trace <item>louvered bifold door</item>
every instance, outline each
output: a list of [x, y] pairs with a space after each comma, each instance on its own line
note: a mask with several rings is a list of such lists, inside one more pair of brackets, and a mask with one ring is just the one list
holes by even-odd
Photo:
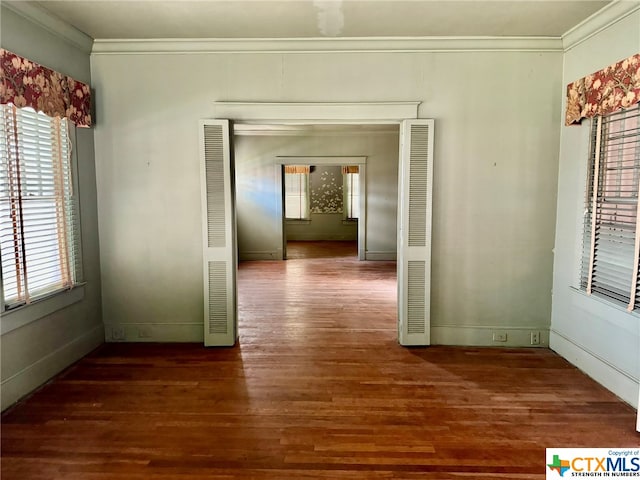
[[237, 338], [236, 253], [236, 232], [234, 186], [233, 178], [234, 174], [230, 145], [229, 120], [205, 120], [200, 122], [201, 172], [203, 227], [204, 297], [204, 346], [233, 346]]
[[406, 120], [402, 122], [401, 135], [399, 176], [398, 247], [398, 290], [399, 342], [403, 345], [430, 345], [430, 292], [431, 246], [432, 178], [433, 166], [433, 120]]

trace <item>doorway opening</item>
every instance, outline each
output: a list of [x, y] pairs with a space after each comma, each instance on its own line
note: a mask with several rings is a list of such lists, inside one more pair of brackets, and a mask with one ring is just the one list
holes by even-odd
[[[233, 143], [236, 191], [238, 254], [238, 319], [240, 343], [246, 334], [254, 341], [258, 336], [270, 342], [269, 332], [289, 329], [311, 331], [319, 342], [326, 341], [344, 328], [365, 330], [373, 326], [372, 318], [379, 317], [375, 326], [392, 340], [397, 330], [397, 276], [396, 272], [397, 238], [399, 126], [384, 124], [337, 124], [261, 127], [257, 136], [255, 124], [248, 125], [234, 124]], [[370, 191], [387, 193], [371, 200]], [[333, 332], [326, 331], [330, 316]], [[272, 265], [284, 259], [287, 265]], [[375, 257], [366, 259], [368, 251]]]
[[[278, 155], [274, 159], [276, 171], [276, 186], [281, 195], [281, 201], [277, 206], [280, 212], [282, 227], [282, 259], [288, 258], [287, 245], [289, 241], [356, 241], [356, 254], [361, 261], [366, 259], [367, 193], [367, 178], [366, 173], [367, 155], [350, 156], [338, 155], [326, 156], [306, 155], [302, 156]], [[312, 135], [301, 143], [310, 143], [309, 148], [329, 149], [327, 142], [332, 144], [332, 149], [351, 148], [365, 148], [364, 143], [371, 143], [378, 151], [371, 156], [379, 163], [381, 157], [388, 157], [391, 168], [398, 148], [398, 129], [387, 129], [384, 138], [378, 128], [369, 134], [358, 128], [358, 135], [376, 135], [376, 141], [363, 142], [359, 138], [354, 142], [349, 129], [337, 126], [335, 132], [341, 136], [330, 139], [323, 137], [320, 148], [312, 145], [317, 142]], [[397, 239], [389, 234], [387, 239], [388, 259], [395, 259]], [[396, 219], [389, 219], [395, 224]]]
[[[399, 130], [399, 149], [395, 150], [393, 166], [398, 181], [380, 182], [380, 191], [366, 194], [369, 211], [373, 201], [389, 204], [398, 221], [394, 228], [380, 230], [393, 235], [392, 248], [397, 251], [397, 322], [398, 342], [403, 345], [428, 345], [430, 334], [429, 312], [431, 253], [431, 204], [434, 122], [406, 115], [413, 108], [417, 114], [417, 103], [343, 104], [245, 104], [232, 102], [222, 105], [227, 113], [221, 116], [243, 120], [253, 117], [252, 125], [265, 126], [265, 120], [276, 118], [281, 120], [270, 122], [286, 129], [293, 125], [314, 128], [339, 125], [365, 126], [370, 125], [395, 125]], [[230, 151], [234, 145], [237, 158], [242, 143], [237, 135], [231, 136], [230, 121], [218, 119], [200, 122], [205, 310], [205, 345], [233, 345], [238, 341], [237, 290], [237, 258], [243, 247], [236, 234], [242, 227], [242, 221], [236, 222], [236, 209], [240, 209], [242, 201], [234, 199], [236, 192], [242, 191], [242, 185], [234, 185], [234, 171], [239, 174]], [[254, 175], [251, 197], [264, 200], [256, 202], [252, 218], [252, 227], [265, 228], [268, 217], [278, 213], [269, 200], [281, 200], [281, 196]], [[376, 260], [377, 253], [372, 247], [372, 234], [377, 216], [368, 215], [366, 223], [366, 260]], [[270, 168], [273, 181], [274, 168], [245, 163], [254, 173]], [[276, 252], [270, 252], [272, 259], [283, 258], [282, 246], [275, 246]], [[397, 118], [393, 120], [346, 120], [354, 118]], [[296, 145], [290, 139], [284, 142], [277, 140], [281, 147]], [[247, 237], [264, 239], [272, 233], [264, 229], [261, 236]], [[320, 118], [312, 121], [293, 121], [292, 118]], [[246, 112], [262, 112], [256, 118]], [[392, 194], [383, 188], [391, 185]], [[272, 155], [280, 148], [271, 148]], [[281, 228], [276, 236], [282, 238]], [[303, 111], [307, 115], [294, 115]]]

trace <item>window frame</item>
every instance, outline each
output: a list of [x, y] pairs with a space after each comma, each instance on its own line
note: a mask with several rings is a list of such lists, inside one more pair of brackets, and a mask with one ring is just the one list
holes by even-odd
[[[59, 119], [66, 124], [68, 148], [68, 175], [70, 182], [64, 185], [72, 192], [68, 199], [70, 210], [64, 221], [72, 224], [71, 230], [65, 229], [67, 237], [65, 241], [73, 244], [74, 258], [70, 258], [69, 274], [71, 275], [71, 284], [49, 290], [44, 289], [26, 301], [13, 302], [9, 305], [6, 305], [4, 281], [0, 267], [0, 310], [2, 317], [0, 324], [2, 334], [6, 333], [82, 300], [85, 294], [83, 275], [82, 232], [80, 213], [79, 185], [78, 180], [77, 129], [74, 124], [66, 119]], [[46, 115], [41, 112], [34, 112], [40, 115]], [[14, 105], [8, 104], [12, 109]], [[7, 106], [2, 104], [2, 108]]]
[[640, 309], [640, 269], [639, 265], [640, 249], [640, 103], [630, 108], [593, 118], [589, 131], [587, 169], [585, 177], [584, 210], [579, 236], [578, 281], [577, 288], [587, 295], [601, 299], [614, 306], [626, 308], [629, 313]]

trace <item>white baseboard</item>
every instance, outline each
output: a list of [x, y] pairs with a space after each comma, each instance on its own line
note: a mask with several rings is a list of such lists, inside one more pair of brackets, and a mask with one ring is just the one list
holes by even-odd
[[105, 338], [107, 343], [118, 342], [163, 342], [165, 343], [176, 342], [204, 343], [204, 318], [202, 322], [182, 323], [135, 323], [105, 324], [105, 328], [104, 332]]
[[[474, 326], [444, 325], [440, 326], [432, 325], [430, 330], [431, 332], [431, 344], [438, 345], [490, 346], [509, 347], [547, 347], [549, 344], [549, 335], [548, 328], [537, 326], [509, 327], [499, 326]], [[532, 345], [531, 341], [531, 332], [539, 332], [539, 344]], [[506, 340], [502, 342], [494, 339], [502, 338], [502, 334], [506, 335]]]
[[397, 261], [397, 253], [394, 251], [365, 251], [365, 259], [375, 261]]
[[3, 411], [25, 396], [39, 387], [66, 368], [92, 351], [104, 342], [104, 331], [102, 325], [99, 325], [68, 343], [45, 356], [8, 378], [1, 380], [1, 407]]
[[[550, 348], [599, 383], [636, 409], [637, 408], [639, 383], [637, 379], [608, 362], [604, 359], [580, 345], [576, 344], [571, 340], [555, 330], [551, 330], [550, 337]], [[640, 430], [640, 421], [638, 427]]]
[[282, 260], [282, 250], [278, 251], [255, 251], [239, 252], [239, 261], [249, 261], [272, 260]]
[[336, 233], [331, 233], [313, 232], [309, 233], [299, 232], [287, 232], [287, 241], [357, 241], [357, 235], [349, 233], [344, 234]]

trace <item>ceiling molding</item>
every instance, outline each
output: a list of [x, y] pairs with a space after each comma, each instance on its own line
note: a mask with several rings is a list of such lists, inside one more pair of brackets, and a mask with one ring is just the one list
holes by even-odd
[[338, 52], [345, 53], [380, 52], [395, 53], [452, 52], [504, 51], [537, 52], [563, 52], [562, 39], [558, 37], [372, 37], [368, 38], [331, 38], [241, 39], [98, 39], [94, 40], [92, 55], [122, 54], [184, 54], [223, 53], [258, 53], [271, 54], [294, 53], [319, 53]]
[[562, 37], [563, 51], [568, 51], [602, 31], [637, 11], [640, 10], [640, 1], [635, 0], [631, 1], [627, 0], [616, 0], [592, 15], [565, 33]]
[[27, 19], [74, 46], [85, 53], [90, 54], [93, 46], [93, 39], [68, 23], [52, 15], [40, 7], [29, 2], [15, 1], [2, 1], [2, 6]]

